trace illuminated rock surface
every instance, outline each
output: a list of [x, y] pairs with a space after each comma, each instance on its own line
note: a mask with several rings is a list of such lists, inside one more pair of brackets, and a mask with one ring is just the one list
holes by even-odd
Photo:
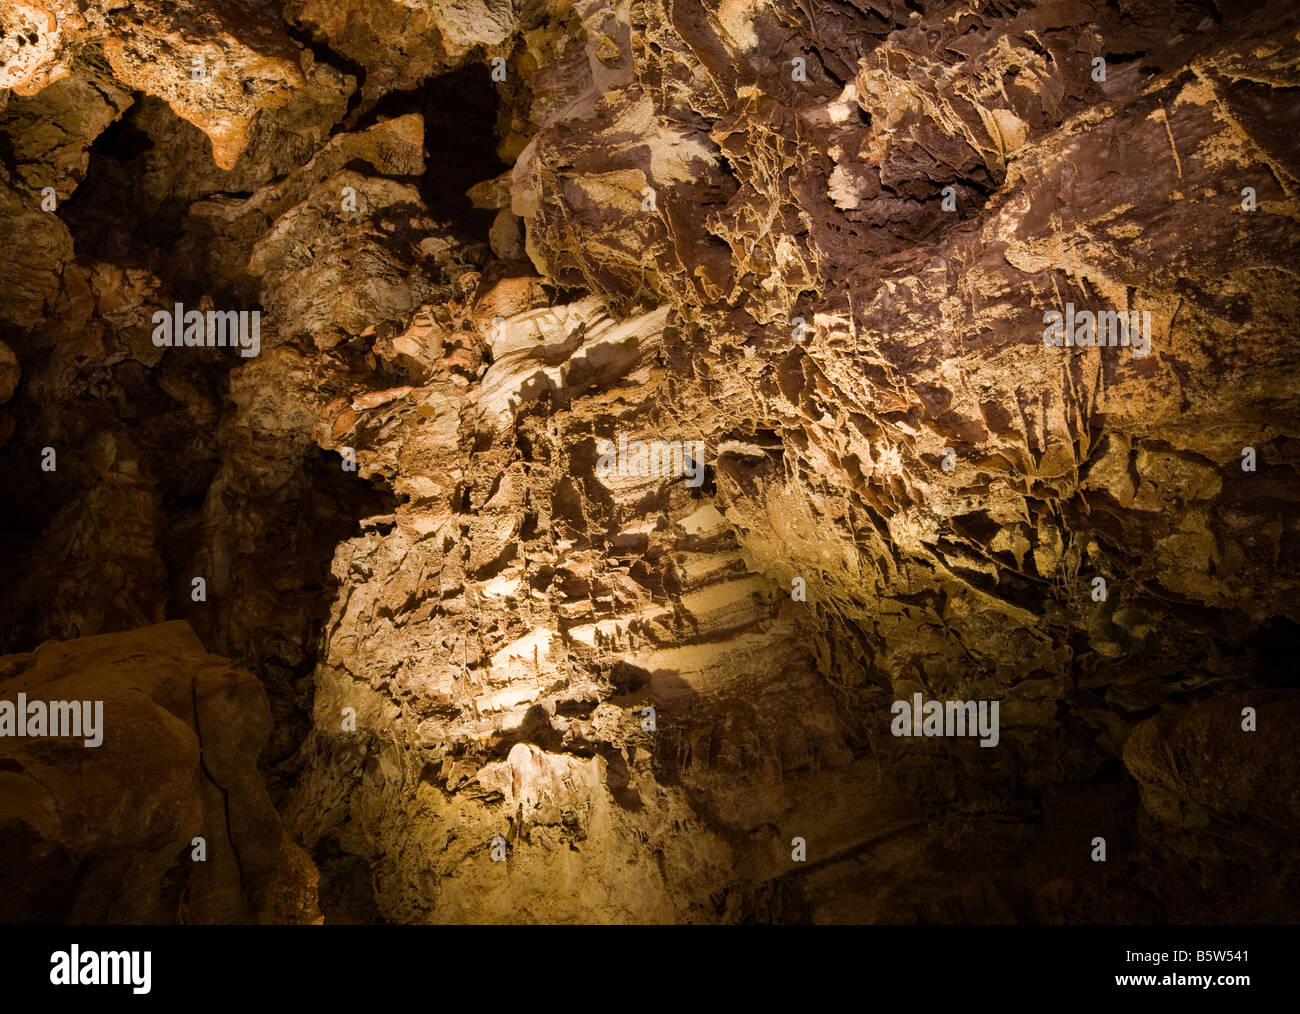
[[[187, 619], [204, 648], [262, 681], [274, 727], [256, 705], [229, 743], [249, 795], [257, 763], [283, 826], [307, 855], [275, 908], [258, 907], [270, 875], [221, 881], [219, 901], [182, 917], [365, 921], [1293, 921], [1300, 901], [1295, 725], [1300, 576], [1299, 34], [1287, 3], [1224, 15], [1209, 3], [1031, 4], [883, 3], [322, 0], [204, 5], [0, 0], [0, 205], [0, 459], [7, 482], [3, 650], [67, 654], [70, 679], [81, 646], [129, 643], [147, 674], [201, 649], [166, 620]], [[80, 859], [107, 845], [15, 810], [0, 821], [4, 847], [65, 893], [57, 917], [143, 919], [164, 910], [207, 798], [162, 780], [140, 813], [184, 799], [185, 819], [141, 844], [139, 900], [120, 910], [65, 888]], [[152, 315], [174, 305], [261, 312], [261, 353], [154, 345]], [[893, 737], [890, 704], [912, 698], [1000, 701], [1000, 739]], [[1075, 308], [1150, 315], [1150, 351], [1045, 346], [1045, 313]], [[700, 475], [610, 475], [600, 458], [616, 440], [702, 443]], [[146, 760], [184, 781], [196, 748], [180, 731], [172, 752]], [[0, 660], [0, 693], [9, 695], [31, 655]], [[280, 855], [279, 823], [261, 809], [263, 855]], [[79, 800], [89, 776], [67, 767], [61, 789]]]

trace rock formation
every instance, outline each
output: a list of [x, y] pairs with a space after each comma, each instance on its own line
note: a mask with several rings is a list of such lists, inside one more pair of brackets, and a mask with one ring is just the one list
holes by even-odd
[[4, 893], [0, 915], [5, 921], [158, 922], [174, 919], [199, 922], [302, 921], [313, 918], [316, 872], [306, 854], [286, 837], [255, 762], [272, 724], [263, 689], [255, 678], [206, 653], [184, 622], [42, 645], [36, 652], [4, 657], [5, 694], [25, 695], [28, 701], [100, 702], [100, 712], [68, 739], [5, 738], [0, 756], [0, 827], [5, 831], [6, 877], [15, 889]]
[[[104, 701], [104, 748], [0, 738], [0, 866], [26, 878], [1, 918], [24, 921], [629, 922], [1281, 922], [1300, 912], [1297, 632], [1300, 621], [1300, 195], [1300, 33], [1289, 4], [1147, 1], [993, 4], [962, 0], [224, 0], [220, 3], [0, 0], [0, 197], [9, 228], [0, 255], [0, 456], [6, 488], [0, 695]], [[998, 702], [996, 742], [899, 725], [897, 701]], [[257, 351], [204, 341], [224, 314], [257, 314]], [[158, 319], [180, 304], [200, 321], [172, 344], [159, 344]]]

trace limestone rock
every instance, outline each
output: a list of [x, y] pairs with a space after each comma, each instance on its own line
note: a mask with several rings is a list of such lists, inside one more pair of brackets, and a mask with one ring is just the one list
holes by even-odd
[[[0, 828], [5, 854], [4, 921], [133, 922], [309, 922], [315, 920], [315, 870], [301, 850], [284, 836], [255, 762], [271, 726], [264, 693], [255, 678], [206, 653], [184, 622], [43, 645], [34, 652], [0, 658], [4, 700], [93, 702], [98, 743], [82, 738], [1, 739], [3, 792]], [[192, 858], [202, 846], [205, 860]]]
[[[1286, 3], [1235, 11], [1168, 2], [1044, 4], [691, 0], [343, 0], [208, 5], [1, 0], [0, 199], [11, 227], [0, 260], [0, 459], [14, 503], [0, 536], [15, 577], [0, 584], [4, 647], [24, 659], [47, 638], [174, 642], [178, 621], [262, 684], [274, 726], [220, 740], [211, 777], [257, 796], [249, 752], [267, 741], [260, 777], [294, 848], [259, 801], [243, 830], [262, 859], [259, 890], [311, 913], [300, 846], [320, 871], [320, 910], [330, 922], [736, 922], [1287, 921], [1297, 908], [1291, 674], [1300, 619], [1300, 303], [1297, 299], [1300, 44]], [[153, 313], [176, 305], [260, 313], [260, 354], [152, 342]], [[165, 885], [183, 833], [218, 802], [165, 779], [182, 815], [152, 837], [130, 909], [180, 918]], [[914, 697], [999, 704], [997, 746], [964, 736], [895, 736], [891, 709]], [[42, 876], [64, 875], [72, 855], [34, 802], [8, 845]], [[249, 881], [216, 878], [203, 918], [256, 918]], [[190, 765], [204, 721], [238, 725], [219, 701], [201, 715], [180, 709], [173, 753]], [[66, 898], [66, 912], [104, 913], [95, 892]], [[1069, 345], [1053, 345], [1052, 314], [1071, 319]], [[1098, 835], [1112, 851], [1102, 872], [1087, 853]]]

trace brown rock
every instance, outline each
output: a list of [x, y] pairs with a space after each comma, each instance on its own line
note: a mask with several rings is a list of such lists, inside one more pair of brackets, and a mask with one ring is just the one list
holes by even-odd
[[[33, 653], [0, 659], [5, 700], [93, 702], [94, 737], [80, 738], [7, 738], [0, 740], [6, 788], [0, 826], [6, 847], [5, 921], [134, 922], [269, 922], [314, 920], [315, 873], [310, 864], [284, 836], [255, 762], [271, 726], [264, 693], [254, 677], [205, 652], [186, 624], [175, 622], [132, 632], [43, 645]], [[207, 861], [195, 862], [193, 838], [203, 838]]]

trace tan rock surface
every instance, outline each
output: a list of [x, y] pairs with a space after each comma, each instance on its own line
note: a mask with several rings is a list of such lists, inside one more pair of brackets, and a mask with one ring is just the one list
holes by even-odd
[[[337, 922], [1142, 921], [1270, 920], [1296, 910], [1292, 771], [1269, 756], [1285, 751], [1300, 609], [1298, 224], [1300, 39], [1285, 3], [1216, 15], [1183, 4], [855, 4], [686, 0], [546, 2], [356, 0], [263, 6], [68, 5], [0, 0], [0, 23], [41, 26], [35, 41], [4, 48], [0, 193], [13, 233], [0, 254], [0, 454], [16, 505], [3, 536], [16, 578], [0, 585], [7, 651], [28, 652], [47, 637], [156, 637], [160, 619], [187, 618], [204, 645], [260, 679], [274, 720], [261, 770], [285, 827], [319, 867], [321, 912]], [[152, 313], [175, 305], [260, 312], [260, 354], [152, 344]], [[891, 705], [913, 696], [1000, 703], [999, 742], [891, 735]], [[1150, 315], [1150, 351], [1045, 346], [1045, 314], [1069, 305]], [[618, 440], [676, 445], [678, 465], [651, 475], [607, 467]], [[252, 739], [228, 748], [249, 794]], [[197, 88], [188, 61], [203, 53], [219, 71]], [[1284, 871], [1273, 896], [1232, 886]], [[1087, 856], [1096, 835], [1112, 846], [1104, 873]], [[1259, 708], [1259, 732], [1240, 730], [1245, 706]]]

